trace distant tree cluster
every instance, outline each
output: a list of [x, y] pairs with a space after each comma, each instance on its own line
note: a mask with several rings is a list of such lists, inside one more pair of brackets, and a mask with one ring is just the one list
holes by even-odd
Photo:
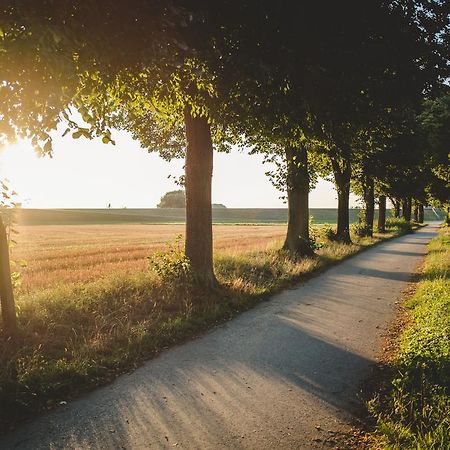
[[[289, 212], [285, 249], [297, 257], [314, 253], [309, 233], [308, 193], [319, 176], [332, 178], [338, 193], [337, 240], [349, 243], [349, 197], [351, 190], [361, 196], [365, 205], [363, 234], [372, 235], [375, 202], [380, 208], [379, 230], [383, 232], [387, 197], [393, 202], [395, 211], [407, 220], [422, 218], [423, 205], [431, 204], [449, 208], [450, 89], [447, 82], [449, 76], [450, 2], [441, 1], [410, 0], [364, 1], [351, 0], [343, 2], [250, 0], [213, 2], [182, 0], [130, 0], [126, 2], [59, 0], [2, 2], [0, 20], [0, 140], [13, 141], [17, 136], [28, 138], [43, 155], [52, 153], [52, 134], [61, 122], [74, 139], [99, 137], [105, 143], [113, 143], [111, 129], [128, 130], [148, 151], [157, 151], [165, 159], [185, 157], [186, 253], [196, 280], [214, 288], [211, 186], [214, 149], [228, 152], [233, 145], [245, 146], [277, 164], [278, 170], [269, 173], [273, 182], [286, 193]], [[77, 109], [82, 120], [74, 121], [72, 111]]]
[[160, 202], [157, 206], [157, 208], [185, 208], [186, 204], [186, 196], [184, 190], [177, 190], [173, 191], [169, 191], [161, 198]]
[[[186, 208], [186, 195], [184, 190], [176, 190], [174, 191], [169, 191], [161, 198], [160, 202], [157, 206], [157, 208]], [[224, 204], [212, 203], [212, 208], [223, 209], [227, 207]]]

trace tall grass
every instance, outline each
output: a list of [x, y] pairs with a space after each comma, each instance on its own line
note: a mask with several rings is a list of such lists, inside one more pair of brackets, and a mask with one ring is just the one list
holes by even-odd
[[400, 338], [398, 354], [392, 362], [395, 370], [390, 391], [388, 395], [372, 401], [372, 412], [377, 420], [377, 435], [380, 446], [387, 449], [433, 449], [437, 450], [450, 449], [450, 271], [450, 232], [448, 228], [430, 243], [429, 251], [417, 291], [414, 296], [407, 301], [406, 305], [410, 312], [412, 323], [404, 332]]
[[90, 283], [68, 284], [24, 294], [18, 298], [20, 335], [16, 344], [0, 340], [0, 428], [38, 410], [45, 409], [93, 387], [106, 382], [121, 373], [132, 368], [171, 344], [192, 336], [253, 306], [266, 296], [307, 277], [318, 270], [347, 257], [362, 249], [399, 232], [396, 228], [391, 234], [362, 239], [355, 238], [355, 244], [347, 245], [329, 241], [318, 233], [324, 244], [315, 258], [296, 259], [273, 247], [248, 253], [241, 253], [237, 250], [219, 252], [215, 258], [215, 269], [220, 285], [218, 291], [206, 291], [192, 283], [169, 283], [162, 271], [156, 272], [149, 270], [131, 275], [109, 276]]

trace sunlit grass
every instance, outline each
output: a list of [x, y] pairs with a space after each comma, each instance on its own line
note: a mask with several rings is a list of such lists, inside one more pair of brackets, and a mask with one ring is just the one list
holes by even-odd
[[450, 233], [448, 229], [430, 243], [429, 250], [417, 290], [413, 297], [408, 300], [406, 306], [410, 311], [412, 323], [404, 332], [400, 339], [398, 354], [392, 363], [395, 374], [389, 394], [377, 400], [372, 401], [372, 411], [378, 421], [377, 432], [379, 446], [388, 449], [433, 449], [438, 450], [450, 448]]

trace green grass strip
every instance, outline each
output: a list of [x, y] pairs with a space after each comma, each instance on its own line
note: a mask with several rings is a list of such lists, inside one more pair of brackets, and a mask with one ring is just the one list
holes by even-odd
[[406, 303], [410, 314], [411, 322], [399, 339], [399, 350], [393, 362], [395, 376], [393, 377], [390, 391], [387, 395], [372, 401], [372, 412], [377, 420], [376, 434], [378, 446], [385, 449], [450, 450], [450, 267], [450, 231], [447, 227], [429, 245], [429, 250], [416, 292]]

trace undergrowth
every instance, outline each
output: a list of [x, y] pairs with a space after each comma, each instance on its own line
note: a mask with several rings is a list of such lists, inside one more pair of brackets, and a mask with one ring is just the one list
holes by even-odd
[[450, 272], [450, 231], [446, 229], [429, 244], [429, 251], [416, 293], [407, 301], [406, 306], [410, 312], [412, 323], [400, 337], [398, 354], [392, 362], [395, 375], [388, 393], [372, 400], [370, 405], [372, 414], [377, 420], [376, 435], [379, 447], [387, 449], [421, 449], [437, 450], [450, 449]]
[[204, 290], [190, 279], [188, 264], [177, 243], [166, 252], [157, 254], [150, 258], [148, 271], [130, 276], [112, 276], [83, 284], [69, 284], [21, 295], [18, 299], [20, 335], [15, 343], [0, 339], [0, 430], [37, 411], [53, 407], [87, 390], [111, 380], [119, 374], [132, 369], [168, 346], [196, 335], [216, 324], [220, 323], [253, 306], [269, 295], [306, 278], [313, 273], [353, 254], [364, 248], [401, 232], [398, 228], [391, 228], [390, 233], [372, 238], [355, 238], [355, 244], [347, 245], [329, 241], [326, 227], [313, 235], [324, 244], [313, 258], [293, 258], [289, 253], [272, 248], [251, 253], [222, 253], [215, 256], [215, 271], [220, 287], [213, 291]]

